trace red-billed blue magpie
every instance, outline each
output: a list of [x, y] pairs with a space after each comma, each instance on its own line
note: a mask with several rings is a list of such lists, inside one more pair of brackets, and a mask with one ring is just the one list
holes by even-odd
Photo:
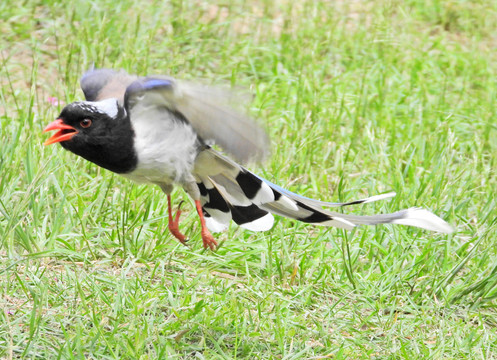
[[267, 135], [252, 119], [229, 106], [236, 100], [236, 94], [225, 89], [205, 86], [161, 76], [140, 77], [108, 69], [89, 70], [81, 79], [81, 86], [87, 101], [74, 102], [64, 107], [57, 120], [48, 125], [44, 131], [57, 131], [45, 144], [59, 143], [68, 150], [100, 166], [139, 183], [157, 184], [166, 194], [168, 202], [169, 230], [183, 244], [187, 238], [178, 229], [180, 209], [173, 218], [170, 195], [174, 184], [180, 184], [194, 201], [201, 223], [201, 234], [204, 247], [214, 249], [218, 244], [209, 231], [218, 232], [226, 228], [231, 220], [243, 227], [255, 231], [269, 230], [273, 225], [273, 213], [308, 223], [350, 229], [358, 225], [372, 225], [389, 223], [407, 225], [450, 234], [453, 230], [444, 220], [424, 209], [412, 208], [389, 214], [366, 216], [349, 215], [327, 211], [323, 208], [365, 203], [391, 197], [394, 192], [347, 203], [330, 203], [303, 197], [282, 188], [258, 176], [211, 148], [210, 144], [215, 143], [240, 162], [263, 159], [269, 153]]

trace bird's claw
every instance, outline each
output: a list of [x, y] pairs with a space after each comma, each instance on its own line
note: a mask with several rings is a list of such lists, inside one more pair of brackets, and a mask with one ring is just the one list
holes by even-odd
[[181, 213], [181, 206], [184, 201], [181, 201], [178, 206], [178, 208], [175, 215], [174, 220], [172, 220], [172, 217], [169, 219], [173, 221], [171, 221], [169, 221], [168, 226], [170, 233], [184, 245], [185, 245], [188, 240], [185, 235], [180, 232], [179, 227], [179, 221]]
[[218, 243], [217, 242], [209, 231], [205, 227], [201, 232], [202, 242], [203, 240], [203, 245], [205, 249], [210, 248], [210, 250], [215, 251], [218, 245]]

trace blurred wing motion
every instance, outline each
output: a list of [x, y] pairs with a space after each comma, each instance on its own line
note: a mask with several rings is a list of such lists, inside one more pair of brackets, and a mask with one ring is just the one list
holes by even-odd
[[80, 81], [80, 85], [87, 101], [99, 101], [111, 98], [116, 98], [122, 106], [124, 101], [124, 97], [126, 89], [130, 84], [138, 78], [136, 75], [130, 75], [123, 70], [117, 71], [110, 69], [91, 69], [83, 75]]

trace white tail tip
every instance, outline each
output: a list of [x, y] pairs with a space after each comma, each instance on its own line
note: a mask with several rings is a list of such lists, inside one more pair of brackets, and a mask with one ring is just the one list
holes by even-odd
[[403, 218], [394, 220], [393, 219], [392, 223], [405, 225], [417, 227], [429, 230], [448, 234], [453, 232], [454, 230], [448, 223], [439, 217], [427, 210], [419, 208], [412, 208], [407, 210]]

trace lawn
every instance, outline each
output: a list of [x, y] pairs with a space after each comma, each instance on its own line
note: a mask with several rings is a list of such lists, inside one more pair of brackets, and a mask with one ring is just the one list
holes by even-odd
[[[497, 127], [494, 119], [497, 95], [497, 2], [452, 0], [257, 1], [97, 1], [14, 0], [0, 2], [0, 359], [486, 359], [497, 358], [497, 303], [496, 190]], [[244, 105], [270, 133], [272, 154], [266, 163], [248, 165], [251, 170], [273, 182], [305, 196], [330, 201], [348, 201], [389, 191], [398, 192], [394, 199], [343, 209], [356, 214], [386, 213], [413, 206], [426, 207], [452, 224], [456, 230], [450, 236], [402, 226], [359, 227], [353, 231], [317, 227], [278, 217], [273, 230], [257, 234], [234, 226], [217, 236], [222, 246], [215, 252], [203, 250], [198, 220], [191, 202], [180, 188], [173, 193], [176, 204], [185, 199], [182, 229], [191, 239], [188, 247], [182, 246], [167, 231], [167, 200], [158, 188], [133, 184], [54, 145], [44, 147], [43, 127], [54, 120], [65, 103], [83, 99], [78, 77], [93, 64], [141, 74], [163, 74], [247, 88], [254, 100]]]

